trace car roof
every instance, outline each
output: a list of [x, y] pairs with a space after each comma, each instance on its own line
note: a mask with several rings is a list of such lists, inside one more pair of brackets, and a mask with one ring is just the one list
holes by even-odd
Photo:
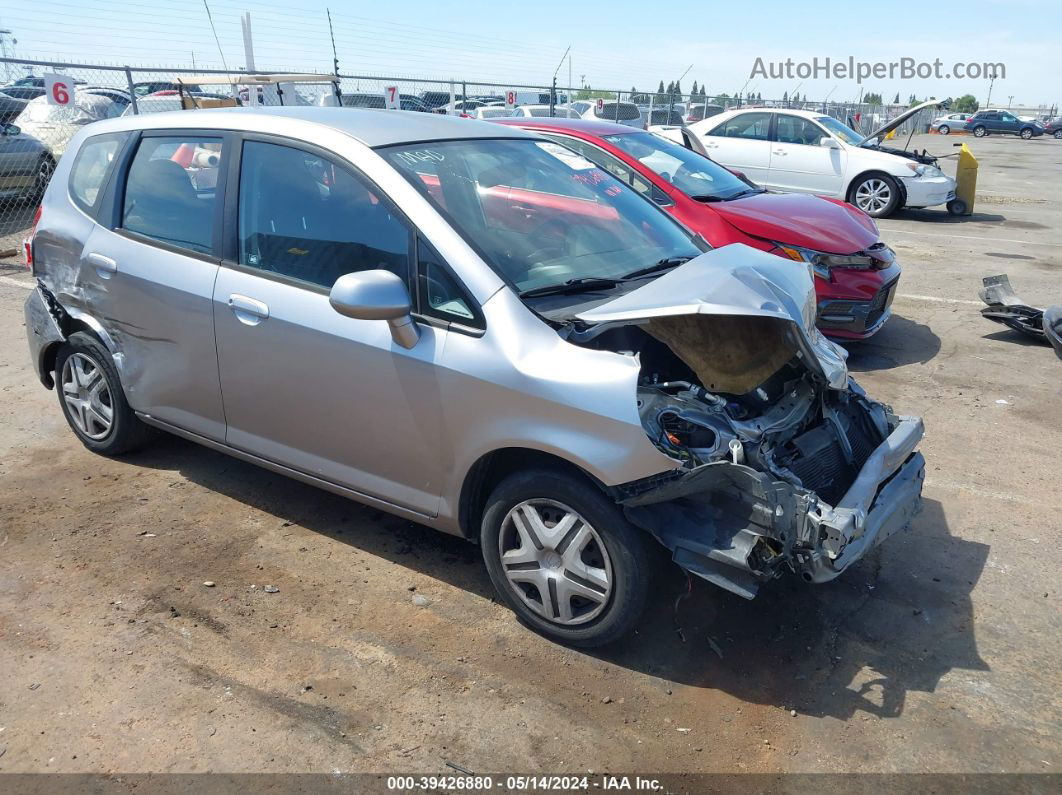
[[306, 123], [327, 127], [348, 135], [369, 147], [387, 146], [392, 144], [477, 138], [528, 137], [527, 133], [515, 129], [500, 135], [498, 126], [487, 122], [439, 114], [373, 109], [304, 106], [203, 109], [153, 114], [143, 118], [136, 116], [114, 119], [94, 125], [94, 129], [112, 131], [158, 128], [225, 129], [277, 132], [285, 121], [294, 122], [296, 127]]
[[602, 136], [618, 134], [632, 134], [643, 130], [607, 121], [602, 121], [576, 118], [556, 117], [548, 118], [537, 117], [527, 118], [516, 117], [509, 119], [496, 120], [491, 123], [509, 126], [533, 126], [537, 128], [564, 131], [580, 132], [595, 136]]

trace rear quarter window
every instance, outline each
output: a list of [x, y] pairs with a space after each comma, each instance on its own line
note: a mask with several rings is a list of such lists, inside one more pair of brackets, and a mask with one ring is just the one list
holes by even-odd
[[129, 134], [124, 132], [93, 136], [86, 139], [78, 151], [71, 173], [69, 184], [70, 197], [79, 208], [91, 215], [98, 209], [106, 183], [115, 165], [119, 151]]

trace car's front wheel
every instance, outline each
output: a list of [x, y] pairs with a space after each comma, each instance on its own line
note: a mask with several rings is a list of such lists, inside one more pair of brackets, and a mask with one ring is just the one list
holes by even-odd
[[1020, 135], [1022, 139], [1027, 140], [1031, 139], [1033, 136], [1033, 130], [1029, 128], [1024, 128], [1020, 131]]
[[950, 129], [948, 125], [941, 125], [938, 129], [939, 134], [943, 135], [947, 135], [950, 133]]
[[647, 535], [630, 524], [617, 505], [588, 480], [561, 472], [535, 470], [514, 474], [498, 485], [488, 500], [481, 528], [481, 546], [489, 576], [502, 598], [523, 622], [542, 634], [566, 644], [585, 647], [598, 646], [619, 638], [632, 628], [644, 609], [659, 550]]
[[901, 200], [900, 188], [896, 180], [886, 174], [868, 174], [858, 178], [852, 185], [849, 192], [849, 202], [855, 205], [872, 217], [879, 218], [887, 216], [896, 210]]
[[1054, 131], [1053, 136], [1055, 139], [1062, 140], [1062, 129], [1061, 129]]
[[127, 402], [109, 352], [93, 335], [78, 331], [70, 336], [56, 356], [57, 393], [62, 410], [73, 432], [87, 448], [99, 454], [111, 456], [128, 452], [140, 446], [153, 435], [154, 431], [139, 420]]
[[983, 137], [987, 134], [987, 130], [983, 125], [979, 125], [974, 128], [973, 133], [975, 137]]

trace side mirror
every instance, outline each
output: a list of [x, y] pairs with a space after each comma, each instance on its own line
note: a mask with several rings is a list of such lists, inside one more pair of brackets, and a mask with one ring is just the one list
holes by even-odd
[[355, 319], [370, 320], [387, 320], [392, 337], [396, 343], [408, 349], [413, 348], [419, 340], [419, 330], [411, 315], [411, 301], [406, 284], [394, 273], [384, 270], [371, 270], [345, 274], [337, 279], [330, 291], [329, 302], [338, 313]]
[[833, 137], [829, 136], [825, 136], [820, 138], [819, 145], [826, 148], [839, 149], [840, 147], [837, 141]]

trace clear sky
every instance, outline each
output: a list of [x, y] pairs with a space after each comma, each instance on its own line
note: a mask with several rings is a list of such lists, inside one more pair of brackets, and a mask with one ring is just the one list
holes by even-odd
[[[406, 0], [373, 3], [345, 0], [208, 0], [227, 68], [245, 66], [239, 14], [251, 11], [257, 69], [331, 71], [331, 55], [325, 8], [330, 6], [342, 73], [447, 78], [547, 85], [570, 43], [572, 80], [599, 88], [649, 90], [678, 77], [693, 64], [681, 86], [688, 91], [694, 80], [707, 84], [709, 93], [757, 92], [767, 99], [798, 91], [812, 99], [856, 99], [862, 89], [855, 79], [748, 78], [757, 58], [772, 61], [824, 59], [891, 62], [905, 57], [930, 62], [939, 57], [947, 73], [955, 62], [1002, 62], [1007, 76], [995, 82], [991, 104], [1032, 105], [1062, 103], [1059, 63], [1062, 3], [1039, 0], [968, 0], [962, 3], [893, 2], [886, 4], [816, 0], [713, 3], [690, 0], [651, 3], [644, 0], [538, 0], [534, 2]], [[16, 56], [137, 65], [191, 66], [219, 68], [223, 65], [201, 0], [6, 0], [0, 7], [0, 27], [13, 30]], [[895, 94], [942, 97], [973, 93], [983, 104], [989, 80], [870, 78], [861, 86], [891, 100]], [[567, 61], [558, 78], [567, 84]]]

